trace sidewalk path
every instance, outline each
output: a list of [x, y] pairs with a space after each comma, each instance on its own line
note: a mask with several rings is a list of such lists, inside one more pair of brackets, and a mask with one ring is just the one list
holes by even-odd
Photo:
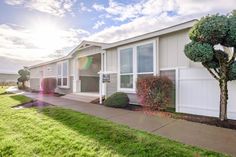
[[11, 91], [42, 101], [58, 106], [65, 108], [72, 109], [84, 113], [92, 115], [109, 120], [117, 123], [126, 125], [130, 127], [166, 137], [170, 139], [174, 140], [190, 145], [201, 147], [206, 149], [224, 153], [231, 155], [236, 157], [236, 131], [234, 130], [217, 127], [188, 121], [161, 117], [148, 115], [140, 111], [130, 111], [121, 109], [111, 108], [100, 105], [87, 103], [51, 96], [47, 96], [34, 93], [22, 92], [12, 88]]

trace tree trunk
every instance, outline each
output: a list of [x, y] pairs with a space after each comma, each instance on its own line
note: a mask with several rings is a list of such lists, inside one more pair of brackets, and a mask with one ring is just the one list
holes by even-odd
[[25, 81], [23, 81], [22, 84], [23, 89], [25, 89]]
[[228, 92], [227, 85], [227, 81], [226, 79], [222, 79], [221, 81], [220, 79], [220, 113], [219, 117], [221, 121], [223, 121], [227, 119], [227, 108]]

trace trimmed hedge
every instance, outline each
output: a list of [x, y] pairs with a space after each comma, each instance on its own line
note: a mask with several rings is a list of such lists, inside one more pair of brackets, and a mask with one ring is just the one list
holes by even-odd
[[56, 79], [54, 78], [44, 78], [41, 83], [42, 91], [43, 93], [47, 94], [54, 93], [56, 88]]
[[166, 109], [167, 105], [171, 103], [172, 94], [173, 84], [171, 80], [168, 77], [164, 76], [151, 76], [149, 77], [139, 78], [137, 82], [137, 94], [140, 100], [141, 105], [148, 107], [149, 107], [153, 110], [161, 110]]
[[120, 92], [116, 92], [118, 93], [115, 93], [109, 97], [104, 101], [104, 105], [109, 107], [122, 108], [126, 107], [129, 103], [129, 99], [126, 93]]

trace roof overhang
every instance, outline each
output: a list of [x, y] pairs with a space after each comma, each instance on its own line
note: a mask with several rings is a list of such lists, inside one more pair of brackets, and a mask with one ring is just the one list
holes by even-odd
[[152, 38], [160, 36], [166, 34], [182, 30], [189, 28], [190, 28], [199, 20], [195, 19], [193, 20], [182, 23], [169, 27], [156, 31], [148, 33], [142, 35], [127, 39], [116, 42], [103, 46], [102, 49], [106, 50], [107, 49], [113, 48], [124, 45], [129, 44], [135, 42], [141, 41], [143, 40]]

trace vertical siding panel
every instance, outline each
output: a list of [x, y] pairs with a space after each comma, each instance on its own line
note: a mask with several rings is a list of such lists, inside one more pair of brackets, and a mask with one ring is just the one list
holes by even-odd
[[[207, 69], [199, 68], [187, 68], [185, 69], [180, 69], [179, 72], [180, 77], [178, 78], [180, 79], [179, 84], [179, 105], [178, 103], [179, 112], [193, 114], [209, 116], [218, 117], [219, 113], [219, 97], [220, 99], [219, 87], [218, 82], [212, 78], [212, 76], [205, 70]], [[228, 113], [228, 118], [231, 119], [236, 119], [236, 109], [235, 105], [236, 103], [236, 99], [234, 96], [236, 93], [235, 88], [236, 90], [236, 81], [234, 81], [229, 83], [229, 90]]]

